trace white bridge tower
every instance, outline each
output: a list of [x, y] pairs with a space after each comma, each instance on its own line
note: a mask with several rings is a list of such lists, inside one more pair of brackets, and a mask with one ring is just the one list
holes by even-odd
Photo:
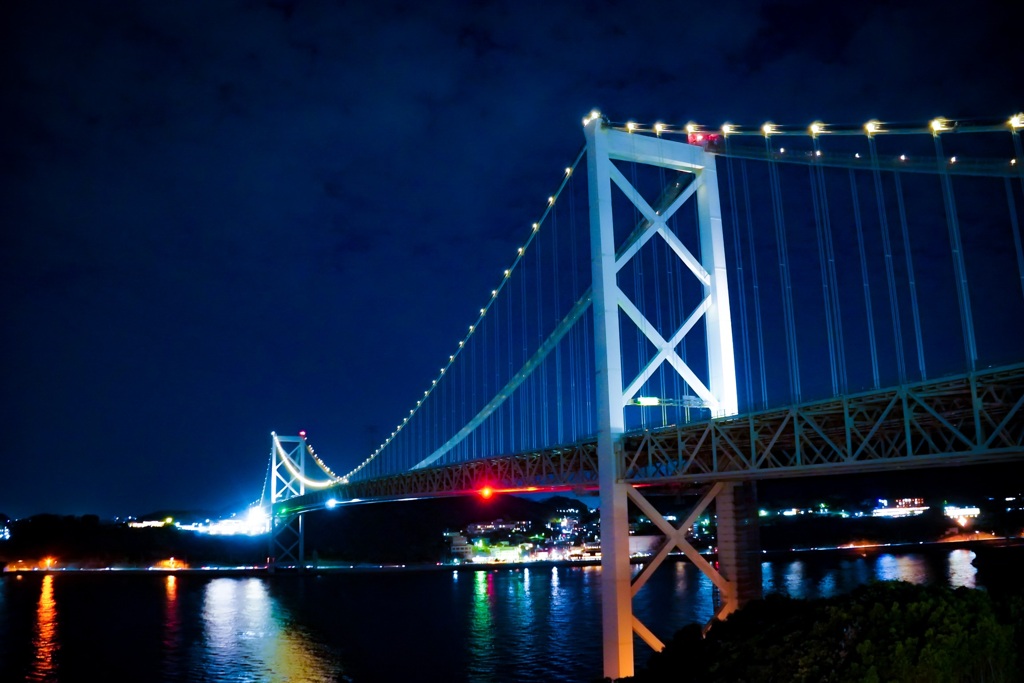
[[[601, 515], [603, 647], [605, 676], [617, 678], [633, 675], [633, 632], [658, 651], [664, 646], [632, 613], [631, 598], [653, 570], [675, 546], [681, 548], [718, 586], [722, 599], [720, 617], [737, 607], [735, 584], [713, 568], [683, 539], [686, 527], [674, 528], [622, 476], [622, 440], [626, 408], [649, 379], [667, 362], [715, 417], [737, 414], [738, 406], [726, 262], [715, 157], [698, 146], [611, 128], [596, 111], [584, 121], [587, 147], [598, 402], [598, 451]], [[663, 240], [703, 287], [703, 301], [668, 338], [663, 337], [619, 287], [618, 274], [651, 238]], [[665, 206], [651, 207], [613, 161], [674, 169], [692, 178]], [[627, 508], [630, 500], [666, 532], [666, 546], [635, 580], [631, 577]], [[620, 343], [620, 309], [657, 350], [635, 378], [624, 379]], [[675, 350], [702, 317], [706, 337], [708, 381], [705, 385]], [[668, 220], [689, 201], [696, 201], [700, 252], [699, 260], [669, 227]], [[616, 187], [644, 219], [623, 244], [615, 244], [613, 198]], [[689, 517], [696, 518], [719, 493], [732, 502], [730, 485], [716, 484]]]

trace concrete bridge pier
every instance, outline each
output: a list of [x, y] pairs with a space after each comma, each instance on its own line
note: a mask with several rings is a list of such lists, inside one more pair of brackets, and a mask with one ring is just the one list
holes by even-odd
[[728, 589], [720, 591], [721, 603], [714, 617], [723, 619], [747, 603], [762, 598], [761, 552], [759, 534], [756, 482], [727, 482], [717, 496], [715, 502], [717, 519], [718, 571], [729, 583]]

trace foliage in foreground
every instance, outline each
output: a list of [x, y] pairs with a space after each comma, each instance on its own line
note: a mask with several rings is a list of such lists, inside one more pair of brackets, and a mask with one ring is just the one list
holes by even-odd
[[703, 639], [699, 625], [687, 626], [631, 680], [639, 683], [667, 681], [736, 682], [784, 681], [789, 682], [887, 682], [926, 683], [1007, 682], [1024, 680], [1017, 663], [1024, 627], [1024, 601], [1019, 597], [1001, 604], [999, 614], [989, 594], [976, 589], [920, 586], [897, 581], [865, 585], [849, 594], [828, 599], [808, 601], [775, 596], [751, 603], [722, 622], [716, 622]]

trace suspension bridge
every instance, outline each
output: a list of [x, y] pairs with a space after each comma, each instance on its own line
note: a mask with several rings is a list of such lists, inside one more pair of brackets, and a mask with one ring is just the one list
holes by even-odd
[[[714, 582], [719, 594], [716, 617], [723, 618], [761, 591], [754, 480], [977, 464], [1024, 457], [1024, 260], [1020, 232], [1024, 190], [1021, 115], [992, 121], [935, 119], [927, 123], [787, 126], [768, 123], [754, 127], [615, 123], [594, 111], [582, 121], [586, 142], [532, 222], [524, 221], [523, 243], [495, 273], [495, 285], [436, 372], [380, 445], [348, 473], [336, 474], [304, 438], [273, 434], [266, 504], [272, 506], [272, 553], [281, 561], [303, 563], [302, 515], [349, 503], [495, 492], [597, 491], [600, 495], [604, 672], [611, 678], [634, 673], [634, 633], [656, 650], [664, 644], [632, 615], [631, 599], [672, 550], [680, 550]], [[666, 535], [656, 554], [635, 573], [630, 563], [627, 514], [632, 504]], [[718, 524], [718, 564], [712, 567], [686, 540], [686, 530], [713, 504]], [[668, 522], [651, 502], [649, 492], [668, 485], [691, 493], [695, 505], [681, 524]]]

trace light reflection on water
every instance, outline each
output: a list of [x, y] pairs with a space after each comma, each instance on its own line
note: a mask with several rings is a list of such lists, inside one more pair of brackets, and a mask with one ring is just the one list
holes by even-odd
[[[412, 680], [427, 670], [439, 680], [489, 682], [590, 681], [600, 677], [600, 567], [555, 567], [325, 576], [320, 577], [204, 578], [189, 575], [111, 576], [52, 575], [0, 578], [0, 680], [88, 680], [98, 661], [117, 662], [117, 671], [138, 673], [134, 680], [187, 681], [286, 681], [290, 682]], [[962, 549], [928, 553], [799, 554], [762, 563], [764, 593], [778, 592], [808, 599], [835, 596], [874, 580], [890, 579], [973, 587], [985, 585], [973, 565], [974, 552]], [[657, 570], [632, 601], [635, 615], [664, 641], [685, 624], [706, 622], [713, 613], [713, 583], [688, 561], [669, 562]], [[114, 639], [94, 633], [99, 605], [108, 624], [132, 624]], [[644, 664], [650, 650], [636, 642], [637, 663]]]
[[959, 587], [976, 588], [976, 582], [977, 568], [971, 563], [976, 556], [976, 552], [966, 549], [958, 549], [950, 552], [949, 562], [948, 577], [950, 586], [955, 588]]
[[833, 573], [829, 573], [820, 580], [818, 587], [819, 594], [824, 595], [831, 595], [835, 594], [836, 588], [836, 578]]
[[[600, 566], [559, 567], [512, 570], [494, 569], [480, 570], [467, 574], [453, 574], [450, 580], [453, 588], [470, 578], [473, 585], [468, 621], [467, 680], [484, 682], [509, 680], [509, 671], [516, 671], [516, 681], [581, 680], [580, 662], [600, 662], [600, 627]], [[668, 640], [674, 630], [692, 622], [705, 622], [713, 613], [713, 583], [689, 562], [668, 563], [653, 575], [648, 587], [638, 593], [633, 603], [637, 617], [658, 629], [658, 635]], [[638, 656], [646, 656], [646, 646], [637, 646]]]
[[472, 608], [472, 616], [469, 634], [470, 638], [469, 647], [471, 672], [479, 676], [489, 672], [494, 647], [493, 610], [493, 587], [494, 577], [492, 571], [476, 571], [474, 575], [474, 598]]
[[882, 553], [872, 559], [866, 556], [835, 558], [813, 557], [811, 563], [802, 559], [762, 563], [763, 594], [779, 593], [797, 599], [827, 598], [842, 594], [871, 581], [901, 581], [917, 584], [932, 584], [945, 578], [951, 587], [976, 587], [976, 569], [971, 563], [976, 554], [968, 550], [952, 550], [945, 558], [931, 557], [918, 553], [895, 554]]
[[761, 564], [762, 582], [762, 590], [765, 595], [771, 594], [776, 592], [775, 581], [774, 563], [766, 561]]
[[789, 563], [784, 572], [784, 583], [787, 594], [791, 597], [801, 599], [807, 597], [807, 587], [804, 582], [804, 562], [797, 560]]
[[28, 680], [33, 681], [56, 681], [57, 668], [55, 659], [59, 646], [57, 639], [57, 609], [54, 593], [54, 574], [48, 574], [43, 578], [40, 596], [38, 603], [36, 628], [33, 643], [35, 652], [33, 665]]
[[270, 596], [265, 580], [257, 578], [241, 579], [221, 578], [211, 580], [204, 591], [202, 614], [205, 641], [201, 657], [201, 668], [214, 679], [249, 682], [273, 680], [290, 681], [335, 681], [340, 673], [340, 666], [308, 643], [304, 632], [295, 626], [286, 610]]
[[165, 580], [165, 586], [166, 600], [163, 645], [163, 668], [164, 676], [169, 679], [176, 679], [181, 676], [182, 657], [181, 652], [182, 625], [178, 597], [178, 578], [174, 575], [168, 575]]
[[916, 584], [924, 584], [930, 580], [930, 570], [923, 557], [918, 554], [911, 554], [896, 556], [887, 553], [879, 556], [876, 562], [875, 576], [882, 581], [904, 581]]
[[453, 587], [470, 578], [473, 584], [469, 607], [467, 653], [464, 676], [455, 676], [450, 680], [466, 680], [483, 683], [508, 681], [511, 672], [515, 672], [513, 679], [525, 683], [558, 680], [570, 681], [580, 678], [580, 653], [594, 662], [600, 663], [600, 640], [582, 636], [599, 630], [600, 618], [599, 591], [600, 569], [596, 567], [550, 567], [552, 568], [494, 569], [480, 570], [450, 578]]
[[[633, 611], [646, 626], [651, 627], [652, 617], [658, 615], [657, 619], [669, 625], [667, 629], [656, 630], [656, 635], [666, 641], [675, 630], [689, 623], [697, 622], [702, 623], [710, 619], [715, 609], [713, 602], [714, 586], [710, 579], [690, 562], [669, 562], [658, 568], [648, 582], [658, 582], [671, 592], [667, 597], [661, 587], [651, 589], [643, 588], [633, 597]], [[634, 648], [641, 648], [638, 636]]]

